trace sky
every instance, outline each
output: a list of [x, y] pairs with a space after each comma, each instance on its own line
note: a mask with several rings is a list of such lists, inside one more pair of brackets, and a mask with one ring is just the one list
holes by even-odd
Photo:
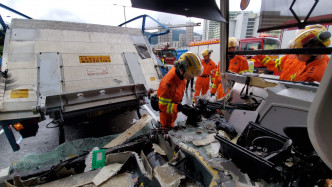
[[[181, 16], [177, 15], [145, 10], [143, 9], [131, 8], [131, 0], [54, 0], [2, 0], [1, 3], [34, 19], [54, 20], [61, 21], [79, 22], [86, 23], [106, 25], [116, 26], [122, 23], [126, 20], [128, 20], [143, 14], [147, 14], [160, 22], [166, 24], [185, 24], [187, 21], [200, 22], [202, 26], [195, 27], [194, 32], [202, 34], [203, 30], [202, 27], [203, 23], [203, 19]], [[12, 18], [23, 18], [1, 7], [0, 8], [0, 14], [5, 22], [9, 23]], [[261, 0], [251, 0], [249, 6], [245, 11], [259, 12], [261, 5]], [[240, 11], [240, 0], [230, 0], [230, 11]], [[130, 27], [140, 28], [142, 20], [138, 20], [126, 26]], [[157, 26], [153, 21], [147, 20], [146, 27]], [[216, 1], [219, 7], [220, 2], [219, 0]], [[124, 9], [125, 11], [125, 17], [124, 14]]]

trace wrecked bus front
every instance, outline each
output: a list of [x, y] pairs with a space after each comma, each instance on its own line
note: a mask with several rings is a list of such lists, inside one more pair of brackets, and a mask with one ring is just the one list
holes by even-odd
[[[0, 125], [7, 126], [23, 119], [34, 118], [40, 116], [49, 115], [56, 120], [64, 121], [66, 117], [85, 115], [89, 113], [105, 113], [100, 110], [110, 112], [121, 107], [137, 108], [142, 104], [143, 98], [150, 88], [157, 90], [160, 80], [160, 72], [155, 68], [156, 62], [145, 38], [139, 29], [67, 22], [36, 20], [13, 19], [10, 28], [6, 33], [3, 57], [2, 71], [8, 70], [7, 76], [1, 78]], [[32, 108], [35, 113], [40, 113], [37, 115], [32, 113]]]

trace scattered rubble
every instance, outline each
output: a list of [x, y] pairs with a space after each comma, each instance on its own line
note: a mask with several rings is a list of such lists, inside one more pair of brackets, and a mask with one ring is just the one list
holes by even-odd
[[[35, 173], [33, 178], [22, 175], [16, 175], [8, 176], [4, 182], [11, 182], [10, 184], [26, 186], [34, 185], [47, 186], [83, 186], [87, 187], [102, 186], [163, 186], [167, 187], [186, 186], [238, 186], [242, 187], [279, 185], [284, 182], [278, 178], [280, 174], [276, 168], [283, 167], [283, 163], [287, 163], [287, 167], [296, 167], [300, 161], [295, 161], [288, 157], [287, 148], [292, 144], [281, 136], [275, 135], [284, 142], [282, 148], [270, 148], [273, 142], [269, 138], [270, 144], [265, 144], [260, 139], [269, 137], [269, 131], [253, 123], [249, 123], [242, 133], [235, 136], [233, 131], [233, 139], [225, 130], [216, 130], [215, 122], [220, 120], [217, 115], [199, 122], [197, 127], [187, 126], [179, 130], [175, 129], [168, 132], [170, 138], [166, 139], [162, 133], [150, 123], [151, 117], [145, 114], [141, 120], [107, 144], [105, 163], [103, 168], [83, 172], [80, 168], [86, 165], [84, 161], [87, 155], [72, 156], [66, 155], [72, 159], [60, 163], [44, 173]], [[262, 163], [273, 164], [278, 167], [268, 168]], [[142, 133], [144, 126], [151, 128], [147, 133]], [[282, 163], [277, 160], [286, 158]], [[271, 155], [267, 150], [274, 150]], [[277, 153], [283, 153], [280, 157]], [[228, 127], [229, 124], [222, 124]], [[209, 133], [213, 131], [218, 133]], [[264, 153], [263, 148], [266, 148]]]

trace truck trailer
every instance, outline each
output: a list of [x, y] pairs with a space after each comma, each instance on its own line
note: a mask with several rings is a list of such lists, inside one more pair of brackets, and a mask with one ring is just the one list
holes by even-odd
[[157, 67], [157, 63], [147, 40], [142, 34], [140, 29], [68, 22], [39, 20], [13, 19], [9, 29], [7, 29], [4, 46], [0, 95], [0, 122], [14, 151], [19, 149], [12, 132], [8, 127], [19, 122], [28, 128], [31, 119], [45, 120], [45, 116], [49, 115], [53, 122], [62, 125], [67, 118], [81, 117], [93, 113], [101, 114], [114, 111], [120, 108], [138, 109], [144, 102], [144, 98], [149, 90], [158, 88], [161, 77], [160, 71]]

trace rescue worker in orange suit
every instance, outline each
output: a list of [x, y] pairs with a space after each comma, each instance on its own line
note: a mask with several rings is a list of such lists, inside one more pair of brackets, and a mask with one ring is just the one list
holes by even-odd
[[215, 69], [216, 67], [215, 63], [210, 59], [210, 56], [213, 51], [208, 49], [206, 49], [202, 51], [202, 55], [204, 59], [202, 59], [202, 65], [204, 69], [203, 68], [203, 73], [202, 75], [197, 77], [195, 85], [195, 92], [193, 98], [193, 104], [195, 101], [195, 97], [197, 96], [204, 95], [208, 92], [210, 83], [210, 76], [212, 75], [211, 71]]
[[[230, 59], [229, 64], [228, 71], [235, 73], [241, 74], [244, 72], [248, 72], [249, 68], [247, 58], [243, 56], [239, 55], [237, 55], [233, 57], [229, 57]], [[230, 37], [228, 43], [228, 51], [231, 52], [235, 52], [237, 49], [239, 45], [239, 43], [237, 39], [233, 37]]]
[[292, 79], [292, 75], [296, 73], [297, 71], [305, 66], [305, 62], [302, 62], [297, 59], [296, 55], [292, 55], [288, 54], [274, 61], [269, 57], [264, 55], [254, 56], [251, 60], [256, 62], [257, 61], [262, 63], [268, 70], [276, 72], [281, 72], [279, 79], [282, 80], [291, 81]]
[[[279, 79], [283, 80], [294, 81], [302, 81], [313, 82], [315, 81], [320, 82], [327, 66], [328, 60], [329, 62], [329, 57], [325, 55], [311, 55], [300, 54], [296, 55], [287, 55], [275, 61], [271, 60], [270, 58], [263, 55], [257, 56], [257, 59], [261, 61], [269, 70], [274, 71], [278, 70], [282, 72]], [[290, 42], [290, 48], [306, 48], [327, 47], [330, 45], [330, 41], [331, 33], [326, 30], [325, 27], [317, 25], [307, 26], [307, 27], [301, 31], [295, 39]]]
[[160, 113], [160, 121], [162, 130], [166, 131], [170, 128], [174, 126], [174, 123], [177, 117], [177, 113], [180, 111], [186, 115], [198, 115], [199, 110], [187, 105], [182, 105], [181, 101], [183, 97], [186, 85], [186, 80], [202, 75], [203, 71], [203, 67], [198, 56], [195, 53], [187, 52], [180, 56], [179, 60], [174, 63], [174, 65], [161, 81], [158, 89], [157, 94], [159, 100], [158, 105]]
[[215, 80], [216, 76], [215, 75], [217, 70], [218, 70], [216, 65], [216, 68], [212, 70], [211, 71], [211, 75], [212, 73], [211, 78], [211, 84], [213, 84]]
[[[232, 58], [231, 56], [230, 58], [228, 71], [235, 73], [239, 73], [240, 74], [249, 70], [249, 68], [247, 60], [244, 56], [238, 55], [237, 55]], [[225, 93], [223, 92], [223, 88], [221, 83], [220, 68], [220, 63], [219, 61], [218, 66], [215, 76], [216, 77], [211, 89], [210, 92], [212, 96], [216, 94], [214, 93], [217, 93], [216, 99], [220, 99], [224, 97], [229, 91], [227, 88], [227, 93]], [[237, 50], [237, 48], [239, 45], [239, 43], [237, 39], [233, 37], [230, 37], [228, 43], [228, 50], [229, 52], [233, 52]]]

